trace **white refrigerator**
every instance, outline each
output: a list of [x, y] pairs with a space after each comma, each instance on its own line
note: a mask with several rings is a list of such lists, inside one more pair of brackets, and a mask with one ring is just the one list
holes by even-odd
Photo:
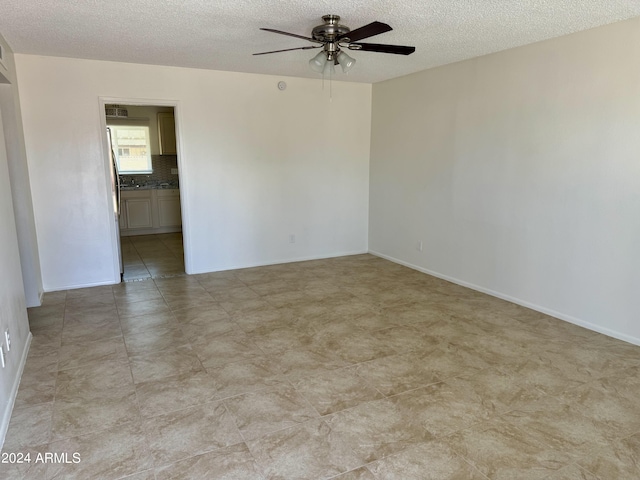
[[113, 147], [111, 129], [107, 126], [107, 134], [109, 146], [109, 155], [111, 159], [111, 186], [113, 206], [114, 217], [117, 241], [117, 246], [120, 268], [120, 281], [123, 281], [124, 270], [123, 265], [122, 252], [120, 238], [120, 231], [119, 227], [121, 202], [120, 187], [120, 178], [118, 170], [117, 161]]

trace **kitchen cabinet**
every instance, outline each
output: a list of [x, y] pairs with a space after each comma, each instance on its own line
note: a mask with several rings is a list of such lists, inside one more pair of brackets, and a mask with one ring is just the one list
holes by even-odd
[[157, 114], [158, 131], [160, 154], [163, 155], [177, 155], [175, 128], [175, 121], [174, 114], [170, 112], [161, 112]]
[[152, 203], [152, 190], [141, 190], [137, 191], [123, 191], [121, 195], [121, 207], [124, 212], [124, 220], [126, 229], [153, 228]]
[[120, 230], [122, 236], [167, 233], [181, 231], [181, 211], [179, 189], [141, 189], [139, 190], [122, 190], [121, 197]]
[[165, 190], [157, 190], [158, 219], [160, 227], [175, 227], [181, 225], [181, 212], [179, 190], [177, 189], [169, 189]]
[[151, 199], [141, 199], [131, 199], [126, 201], [127, 221], [127, 228], [152, 228], [153, 224], [151, 212]]

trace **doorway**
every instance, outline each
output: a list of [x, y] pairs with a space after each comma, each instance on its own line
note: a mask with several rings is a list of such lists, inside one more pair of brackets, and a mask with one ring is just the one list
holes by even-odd
[[181, 233], [121, 236], [121, 244], [123, 263], [123, 282], [144, 280], [151, 278], [161, 278], [185, 274], [183, 241]]
[[116, 167], [113, 184], [115, 209], [117, 213], [116, 225], [120, 265], [121, 280], [127, 282], [181, 275], [185, 273], [179, 169], [178, 148], [174, 106], [168, 106], [131, 103], [110, 103], [104, 102], [104, 115], [109, 143], [109, 154]]

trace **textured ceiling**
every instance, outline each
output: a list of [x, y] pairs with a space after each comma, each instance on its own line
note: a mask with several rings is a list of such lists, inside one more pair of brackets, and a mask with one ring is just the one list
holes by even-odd
[[338, 2], [323, 0], [258, 0], [109, 0], [0, 0], [0, 31], [15, 53], [34, 54], [293, 76], [319, 78], [308, 66], [307, 61], [315, 54], [315, 50], [288, 52], [262, 56], [251, 56], [256, 52], [311, 45], [303, 40], [261, 31], [261, 26], [309, 36], [314, 26], [322, 23], [322, 14], [336, 14], [342, 16], [341, 23], [353, 29], [376, 20], [388, 23], [394, 30], [363, 41], [416, 46], [416, 53], [404, 56], [368, 52], [349, 52], [358, 62], [348, 75], [336, 74], [339, 80], [373, 83], [433, 67], [595, 27], [640, 15], [640, 0], [356, 0]]

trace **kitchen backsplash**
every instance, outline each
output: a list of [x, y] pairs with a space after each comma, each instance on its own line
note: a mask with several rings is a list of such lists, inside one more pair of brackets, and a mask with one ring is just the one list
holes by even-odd
[[171, 169], [177, 169], [177, 155], [152, 155], [152, 163], [153, 173], [149, 175], [148, 174], [140, 175], [121, 175], [121, 180], [128, 184], [131, 179], [137, 181], [166, 183], [174, 183], [178, 181], [178, 174], [171, 174]]

